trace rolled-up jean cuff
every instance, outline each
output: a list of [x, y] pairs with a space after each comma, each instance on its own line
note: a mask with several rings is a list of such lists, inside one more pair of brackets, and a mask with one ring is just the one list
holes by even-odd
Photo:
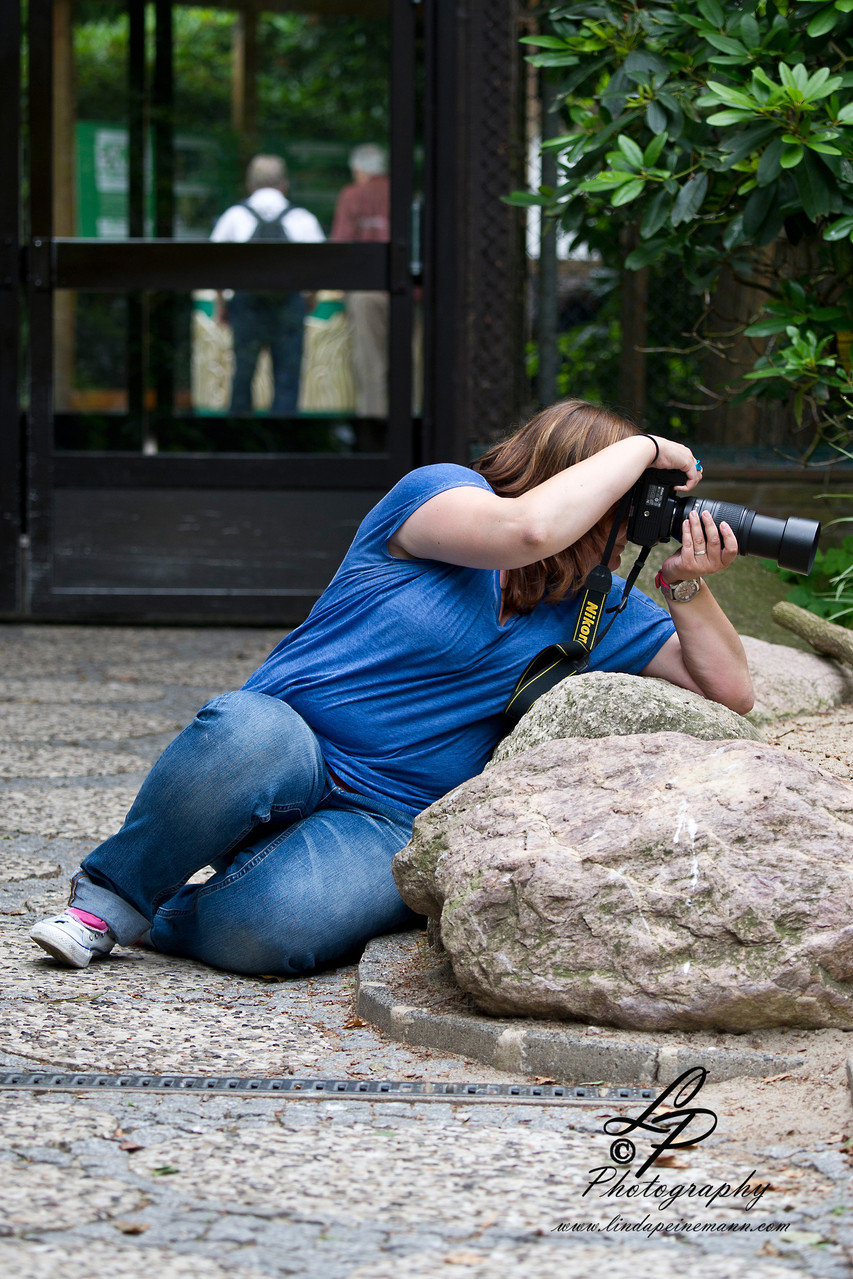
[[92, 882], [84, 872], [80, 872], [74, 877], [69, 904], [103, 919], [120, 945], [130, 945], [141, 937], [150, 927], [150, 922], [128, 902], [115, 893]]

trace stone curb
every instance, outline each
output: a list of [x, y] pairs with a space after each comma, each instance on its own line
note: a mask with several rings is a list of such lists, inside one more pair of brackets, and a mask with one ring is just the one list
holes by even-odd
[[437, 1012], [401, 1002], [385, 979], [386, 955], [399, 944], [399, 934], [369, 941], [357, 968], [356, 1009], [358, 1015], [398, 1042], [466, 1056], [509, 1074], [550, 1076], [562, 1083], [604, 1082], [609, 1084], [647, 1086], [660, 1081], [670, 1083], [689, 1067], [703, 1065], [708, 1071], [709, 1084], [736, 1077], [762, 1077], [802, 1066], [802, 1058], [756, 1051], [660, 1044], [660, 1036], [554, 1022], [539, 1022], [518, 1018], [503, 1019], [465, 1012]]

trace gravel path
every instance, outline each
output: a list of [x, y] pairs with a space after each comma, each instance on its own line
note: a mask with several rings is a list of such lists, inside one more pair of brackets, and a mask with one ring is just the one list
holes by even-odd
[[[604, 1121], [621, 1112], [611, 1106], [480, 1105], [127, 1093], [18, 1093], [0, 1089], [0, 1158], [7, 1174], [0, 1209], [0, 1272], [22, 1279], [83, 1279], [97, 1269], [119, 1279], [154, 1272], [166, 1279], [300, 1275], [316, 1279], [578, 1279], [603, 1268], [618, 1279], [651, 1279], [681, 1272], [699, 1279], [780, 1279], [792, 1275], [847, 1276], [853, 1251], [849, 1220], [851, 1120], [842, 1049], [819, 1035], [815, 1069], [779, 1102], [781, 1082], [729, 1081], [702, 1095], [720, 1119], [714, 1135], [657, 1163], [640, 1181], [612, 1165]], [[80, 973], [59, 968], [28, 941], [25, 930], [36, 917], [62, 906], [68, 875], [94, 842], [115, 829], [152, 760], [206, 697], [239, 685], [279, 637], [262, 631], [8, 626], [0, 629], [0, 1069], [49, 1065], [55, 1069], [521, 1082], [462, 1057], [394, 1043], [353, 1015], [354, 969], [348, 967], [280, 983], [239, 977], [130, 947]], [[786, 730], [782, 744], [842, 756], [850, 708]], [[758, 1123], [762, 1092], [775, 1099], [772, 1122]], [[595, 1185], [596, 1169], [613, 1169], [613, 1181]], [[828, 1115], [816, 1128], [806, 1120], [825, 1105]], [[708, 1206], [711, 1190], [727, 1185], [730, 1191]], [[650, 1194], [627, 1198], [627, 1185]]]

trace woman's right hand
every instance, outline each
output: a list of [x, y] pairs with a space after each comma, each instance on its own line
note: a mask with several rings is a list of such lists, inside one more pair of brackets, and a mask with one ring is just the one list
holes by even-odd
[[676, 492], [685, 493], [696, 487], [702, 478], [701, 464], [697, 465], [698, 460], [687, 445], [657, 435], [648, 436], [657, 444], [659, 452], [651, 466], [657, 469], [679, 470], [687, 474], [686, 484], [676, 486]]

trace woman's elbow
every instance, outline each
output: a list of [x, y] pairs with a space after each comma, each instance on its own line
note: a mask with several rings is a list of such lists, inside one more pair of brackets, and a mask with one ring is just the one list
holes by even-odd
[[554, 541], [553, 532], [543, 522], [527, 520], [523, 523], [516, 532], [515, 540], [519, 553], [524, 556], [524, 564], [531, 564], [546, 558], [554, 554]]
[[742, 716], [747, 715], [753, 708], [755, 701], [754, 690], [750, 679], [745, 684], [726, 690], [726, 694], [715, 699], [723, 704], [733, 711]]

